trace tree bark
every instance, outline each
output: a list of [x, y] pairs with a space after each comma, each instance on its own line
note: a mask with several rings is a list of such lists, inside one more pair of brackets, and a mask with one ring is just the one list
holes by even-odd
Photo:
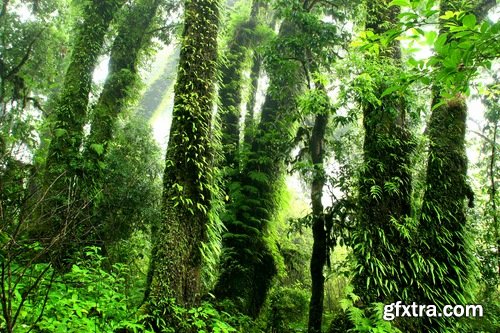
[[473, 12], [477, 19], [477, 21], [481, 21], [485, 19], [488, 13], [491, 9], [497, 5], [497, 1], [495, 0], [478, 0], [473, 11]]
[[[466, 99], [461, 93], [446, 99], [442, 94], [442, 88], [437, 82], [433, 87], [432, 114], [427, 128], [429, 139], [429, 154], [427, 167], [426, 186], [420, 218], [420, 236], [418, 246], [419, 254], [427, 265], [420, 273], [419, 280], [426, 282], [416, 287], [418, 302], [422, 304], [435, 304], [439, 306], [446, 304], [462, 304], [466, 302], [470, 273], [475, 261], [469, 244], [471, 236], [468, 229], [465, 203], [468, 198], [469, 206], [473, 206], [473, 193], [467, 181], [467, 159], [465, 142], [467, 111]], [[439, 330], [452, 324], [449, 320], [428, 320], [422, 320], [422, 327], [427, 331]], [[462, 3], [457, 0], [441, 1], [441, 15], [450, 10], [459, 10]], [[445, 32], [446, 27], [441, 24], [440, 33]]]
[[[221, 110], [222, 140], [223, 152], [225, 161], [224, 166], [229, 169], [228, 173], [233, 175], [239, 172], [239, 168], [240, 128], [241, 104], [242, 100], [243, 79], [242, 75], [250, 54], [249, 48], [255, 43], [255, 30], [257, 23], [258, 10], [253, 9], [251, 18], [241, 23], [236, 27], [229, 45], [227, 60], [222, 69], [222, 83], [219, 92]], [[259, 1], [255, 1], [253, 8], [259, 8], [255, 4]]]
[[65, 76], [63, 88], [54, 112], [54, 135], [50, 144], [46, 165], [47, 173], [47, 179], [46, 183], [50, 184], [57, 177], [65, 172], [74, 175], [79, 167], [79, 151], [83, 137], [83, 127], [86, 121], [88, 103], [93, 71], [97, 63], [108, 27], [115, 13], [123, 4], [125, 0], [101, 1], [95, 0], [85, 5], [85, 15], [83, 23], [79, 26], [68, 69]]
[[496, 202], [497, 193], [496, 178], [496, 166], [497, 144], [497, 134], [499, 126], [499, 122], [497, 118], [495, 120], [493, 132], [493, 140], [491, 144], [491, 153], [489, 169], [490, 185], [490, 201], [492, 213], [494, 234], [497, 251], [497, 265], [499, 277], [500, 277], [500, 227], [498, 219], [499, 214]]
[[166, 165], [164, 177], [163, 209], [164, 213], [163, 223], [159, 227], [152, 259], [154, 263], [148, 303], [152, 311], [169, 312], [168, 299], [174, 297], [180, 305], [191, 307], [199, 303], [202, 294], [201, 269], [202, 258], [200, 250], [201, 244], [207, 240], [206, 232], [209, 216], [212, 187], [214, 183], [212, 138], [211, 131], [217, 56], [217, 38], [219, 19], [219, 2], [215, 0], [188, 0], [185, 5], [185, 21], [175, 94], [172, 127], [166, 157]]
[[244, 136], [243, 141], [246, 146], [249, 147], [251, 146], [253, 139], [255, 135], [255, 115], [254, 111], [256, 104], [258, 89], [258, 82], [261, 75], [262, 59], [259, 55], [255, 54], [253, 56], [253, 63], [250, 76], [250, 98], [247, 104], [246, 109], [246, 113], [244, 123]]
[[[420, 220], [420, 233], [418, 251], [427, 264], [424, 270], [420, 272], [419, 280], [422, 281], [422, 287], [416, 289], [418, 293], [417, 302], [421, 304], [435, 304], [439, 306], [446, 304], [464, 304], [470, 266], [472, 263], [470, 249], [467, 243], [468, 233], [466, 225], [466, 219], [465, 198], [472, 198], [472, 192], [467, 182], [467, 160], [465, 148], [465, 140], [467, 108], [464, 98], [459, 95], [433, 110], [428, 128], [430, 142], [425, 194], [424, 195]], [[441, 320], [425, 320], [424, 327], [428, 330], [438, 329], [445, 323]], [[442, 99], [437, 92], [431, 105], [435, 105]]]

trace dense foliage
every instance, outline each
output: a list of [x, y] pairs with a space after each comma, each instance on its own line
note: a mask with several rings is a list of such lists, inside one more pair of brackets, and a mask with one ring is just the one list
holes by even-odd
[[[498, 332], [500, 325], [500, 176], [499, 102], [500, 8], [494, 0], [355, 0], [103, 0], [3, 0], [0, 9], [0, 332], [173, 332], [177, 333], [410, 332]], [[483, 316], [408, 316], [400, 306], [413, 304], [436, 306], [478, 304], [483, 308]]]

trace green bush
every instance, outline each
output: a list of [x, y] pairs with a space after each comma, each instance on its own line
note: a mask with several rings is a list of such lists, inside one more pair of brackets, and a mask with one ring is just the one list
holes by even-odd
[[[366, 307], [361, 308], [356, 305], [360, 298], [353, 293], [353, 287], [349, 285], [346, 288], [347, 297], [340, 301], [342, 309], [348, 317], [350, 324], [346, 320], [345, 315], [340, 315], [336, 318], [338, 322], [351, 328], [346, 332], [394, 333], [402, 333], [399, 329], [393, 326], [391, 322], [383, 319], [384, 308], [384, 304], [380, 303], [373, 303]], [[333, 321], [328, 333], [340, 332], [340, 331], [332, 330], [332, 326], [336, 324]]]
[[484, 312], [484, 317], [470, 318], [463, 318], [463, 320], [458, 323], [466, 327], [467, 327], [469, 332], [482, 333], [498, 332], [500, 325], [500, 290], [497, 290], [488, 295], [481, 294], [475, 299], [474, 304], [482, 304]]
[[[124, 264], [115, 264], [109, 269], [107, 259], [100, 254], [100, 249], [96, 247], [88, 247], [84, 254], [84, 258], [72, 266], [71, 271], [60, 275], [46, 263], [26, 264], [12, 263], [11, 270], [17, 274], [12, 283], [6, 281], [3, 288], [6, 292], [12, 288], [12, 296], [8, 299], [12, 304], [13, 311], [9, 315], [10, 322], [19, 308], [19, 313], [12, 332], [64, 333], [69, 332], [128, 332], [152, 333], [153, 329], [166, 333], [263, 333], [249, 317], [224, 311], [224, 307], [217, 308], [209, 302], [204, 302], [198, 307], [187, 309], [179, 306], [172, 300], [166, 300], [169, 314], [154, 313], [147, 315], [137, 308], [137, 296], [127, 290], [127, 281], [132, 275], [130, 268]], [[4, 311], [0, 311], [0, 332], [8, 332]]]
[[[123, 264], [115, 264], [110, 271], [106, 271], [102, 268], [104, 259], [99, 253], [99, 248], [91, 247], [85, 252], [85, 259], [72, 266], [71, 271], [58, 276], [47, 264], [41, 263], [23, 267], [12, 263], [12, 271], [19, 275], [15, 278], [20, 282], [9, 285], [13, 290], [10, 300], [15, 313], [19, 308], [19, 313], [13, 332], [24, 332], [33, 331], [46, 333], [69, 332], [115, 332], [121, 329], [130, 332], [147, 332], [141, 323], [143, 318], [137, 315], [135, 309], [129, 306], [130, 302], [125, 292], [125, 285], [124, 281], [129, 269]], [[5, 315], [0, 318], [0, 331], [6, 329], [6, 320]], [[5, 281], [3, 288], [7, 291], [9, 287]], [[12, 322], [13, 315], [8, 319]]]
[[334, 314], [332, 319], [331, 320], [327, 333], [344, 333], [349, 331], [349, 330], [354, 328], [354, 326], [350, 320], [347, 312], [341, 311], [339, 311]]
[[154, 312], [150, 314], [148, 322], [151, 329], [165, 333], [229, 333], [233, 332], [244, 333], [263, 333], [256, 324], [250, 317], [237, 313], [230, 313], [223, 310], [226, 308], [234, 310], [234, 305], [229, 301], [217, 304], [217, 307], [213, 304], [209, 302], [204, 302], [198, 307], [187, 309], [176, 304], [174, 299], [165, 300], [166, 304], [160, 308], [167, 309], [168, 313], [160, 313]]
[[278, 287], [272, 291], [269, 300], [267, 327], [267, 332], [278, 333], [300, 332], [304, 331], [307, 326], [305, 322], [308, 311], [309, 297], [309, 293], [302, 289], [290, 287]]
[[77, 265], [73, 265], [71, 271], [63, 276], [60, 282], [53, 284], [42, 319], [38, 325], [40, 329], [50, 332], [81, 332], [86, 331], [113, 332], [119, 329], [127, 329], [134, 332], [144, 329], [140, 323], [140, 318], [134, 315], [135, 310], [129, 307], [129, 301], [125, 291], [125, 279], [128, 273], [127, 265], [115, 264], [110, 272], [101, 269], [105, 257], [100, 256], [98, 248], [92, 247], [86, 253], [86, 258]]

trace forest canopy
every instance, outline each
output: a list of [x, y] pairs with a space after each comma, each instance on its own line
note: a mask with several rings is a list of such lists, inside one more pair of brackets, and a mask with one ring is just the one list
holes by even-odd
[[498, 332], [500, 328], [500, 61], [500, 4], [494, 0], [59, 0], [2, 0], [0, 11], [0, 332], [162, 332], [191, 333]]

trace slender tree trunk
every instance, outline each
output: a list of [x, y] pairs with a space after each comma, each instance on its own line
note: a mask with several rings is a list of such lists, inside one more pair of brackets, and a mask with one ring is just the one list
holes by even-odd
[[179, 304], [188, 307], [198, 304], [202, 295], [201, 272], [202, 257], [199, 246], [207, 239], [206, 231], [209, 218], [210, 205], [213, 182], [213, 152], [211, 131], [217, 56], [217, 36], [219, 20], [219, 2], [215, 0], [188, 0], [185, 5], [185, 21], [174, 101], [174, 110], [170, 137], [166, 157], [166, 165], [164, 177], [163, 209], [164, 213], [163, 223], [159, 227], [152, 259], [154, 263], [148, 303], [152, 311], [169, 312], [168, 298], [174, 297]]
[[313, 179], [311, 187], [312, 217], [312, 229], [314, 241], [311, 260], [310, 264], [312, 288], [309, 309], [309, 314], [308, 333], [321, 333], [323, 311], [324, 291], [324, 287], [325, 279], [323, 273], [324, 266], [326, 265], [328, 252], [327, 241], [327, 236], [325, 227], [324, 208], [322, 202], [323, 188], [325, 181], [324, 158], [324, 141], [328, 118], [328, 114], [320, 114], [316, 116], [311, 138], [309, 149], [313, 166]]
[[495, 241], [497, 249], [497, 263], [499, 278], [500, 276], [500, 227], [498, 219], [499, 214], [496, 202], [497, 191], [495, 174], [496, 174], [497, 135], [499, 124], [497, 119], [494, 125], [493, 136], [492, 149], [491, 154], [489, 176], [490, 174], [490, 199], [491, 207], [493, 214], [493, 224]]
[[[248, 148], [251, 144], [255, 133], [255, 119], [254, 110], [255, 108], [258, 90], [258, 81], [261, 75], [262, 62], [262, 58], [257, 52], [254, 47], [252, 58], [252, 65], [250, 75], [250, 95], [249, 100], [246, 105], [246, 113], [244, 121], [244, 134], [243, 141]], [[252, 8], [251, 17], [256, 18], [259, 14], [261, 7], [265, 7], [265, 4], [258, 0], [254, 0]]]
[[255, 109], [258, 91], [258, 82], [261, 75], [262, 59], [258, 54], [254, 54], [253, 59], [253, 63], [250, 76], [250, 98], [247, 104], [246, 110], [247, 112], [245, 116], [244, 125], [244, 136], [243, 141], [247, 147], [251, 146], [253, 139], [255, 135], [255, 118], [254, 109]]

